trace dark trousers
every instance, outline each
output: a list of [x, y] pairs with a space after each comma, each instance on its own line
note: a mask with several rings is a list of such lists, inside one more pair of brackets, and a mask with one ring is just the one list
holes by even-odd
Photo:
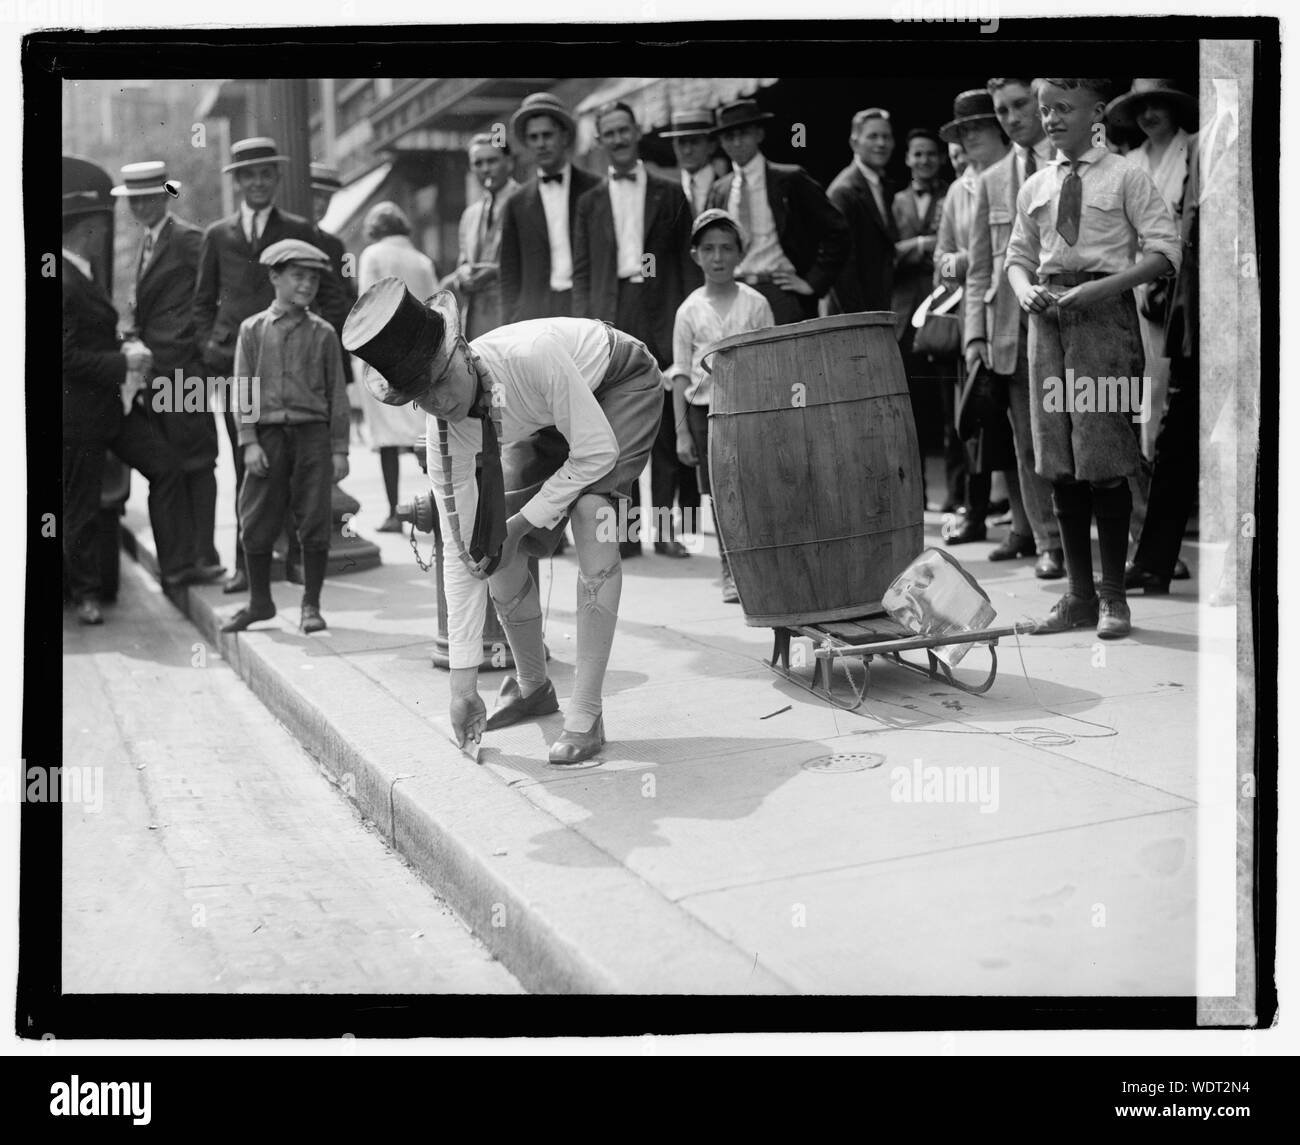
[[[236, 505], [239, 506], [243, 487], [244, 475], [243, 449], [238, 440], [238, 427], [234, 413], [227, 411], [224, 415], [226, 430], [231, 444], [236, 483]], [[235, 572], [245, 571], [242, 513], [237, 512], [236, 541], [234, 568]]]
[[957, 399], [961, 379], [957, 376], [952, 383], [940, 383], [940, 394], [943, 406], [943, 452], [946, 488], [945, 502], [955, 507], [965, 502], [967, 498], [968, 467], [966, 449], [958, 434], [955, 423]]
[[69, 588], [74, 600], [97, 597], [101, 590], [97, 535], [106, 450], [111, 450], [127, 465], [141, 473], [149, 483], [148, 507], [161, 575], [168, 577], [180, 572], [193, 562], [193, 528], [184, 491], [181, 459], [150, 422], [138, 411], [124, 418], [116, 436], [106, 442], [65, 442], [63, 448], [63, 541]]
[[331, 493], [333, 484], [332, 447], [328, 423], [313, 422], [296, 425], [263, 425], [258, 428], [258, 441], [268, 458], [268, 473], [263, 478], [246, 472], [239, 500], [239, 515], [248, 554], [269, 554], [285, 525], [287, 517], [291, 510], [303, 552], [328, 550], [330, 545]]
[[773, 281], [759, 281], [749, 284], [767, 299], [772, 309], [776, 325], [790, 324], [817, 317], [817, 307], [818, 299], [812, 295], [803, 295], [783, 289]]
[[[698, 486], [694, 467], [681, 465], [676, 452], [676, 431], [671, 393], [665, 391], [663, 413], [651, 453], [651, 491], [654, 510], [664, 509], [670, 512], [675, 499], [682, 510], [684, 526], [688, 520], [693, 524], [700, 503]], [[671, 346], [658, 345], [657, 332], [649, 327], [644, 299], [644, 284], [621, 280], [619, 284], [614, 325], [618, 329], [644, 342], [653, 354], [661, 370], [671, 362]], [[640, 506], [640, 488], [637, 480], [629, 491], [633, 505]], [[655, 536], [652, 540], [665, 542], [676, 538]], [[652, 519], [661, 520], [656, 512]]]
[[192, 564], [214, 566], [221, 563], [214, 542], [217, 489], [215, 467], [210, 465], [182, 472], [185, 501], [192, 524]]
[[1195, 362], [1185, 357], [1174, 357], [1171, 361], [1168, 400], [1159, 428], [1146, 514], [1134, 560], [1144, 570], [1164, 579], [1172, 577], [1185, 530], [1196, 499], [1199, 476], [1199, 397]]

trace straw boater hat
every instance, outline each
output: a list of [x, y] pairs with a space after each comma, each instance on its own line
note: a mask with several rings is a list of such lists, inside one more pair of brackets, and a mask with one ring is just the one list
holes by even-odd
[[743, 99], [722, 106], [718, 110], [715, 124], [711, 133], [718, 134], [732, 128], [759, 123], [774, 118], [772, 113], [762, 111], [755, 100]]
[[424, 396], [440, 381], [449, 364], [459, 336], [460, 322], [455, 296], [448, 290], [439, 291], [422, 305], [399, 278], [389, 277], [374, 283], [354, 305], [343, 327], [342, 346], [372, 367], [363, 378], [368, 389], [382, 403], [402, 406]]
[[272, 243], [260, 253], [259, 263], [274, 268], [290, 263], [295, 263], [323, 271], [329, 270], [331, 265], [327, 254], [311, 244], [297, 238], [288, 238]]
[[1189, 130], [1195, 128], [1197, 102], [1194, 97], [1174, 87], [1172, 80], [1155, 78], [1135, 78], [1130, 91], [1114, 99], [1107, 105], [1106, 112], [1107, 122], [1119, 127], [1137, 129], [1136, 118], [1146, 103], [1158, 99], [1170, 105], [1179, 124]]
[[252, 137], [234, 143], [231, 148], [232, 161], [223, 167], [223, 173], [229, 173], [244, 167], [267, 163], [289, 163], [289, 157], [279, 153], [275, 140], [269, 137]]
[[112, 188], [111, 194], [116, 197], [133, 197], [166, 194], [175, 196], [181, 186], [181, 182], [168, 180], [166, 164], [161, 161], [150, 161], [125, 165], [120, 169], [123, 183]]
[[312, 162], [310, 166], [310, 185], [313, 190], [336, 192], [342, 188], [341, 178], [336, 168], [322, 163]]
[[512, 116], [510, 123], [510, 131], [520, 142], [524, 142], [524, 130], [529, 119], [539, 115], [547, 115], [562, 123], [572, 135], [576, 134], [576, 124], [571, 114], [553, 94], [543, 92], [528, 95]]
[[960, 143], [960, 129], [963, 124], [982, 122], [989, 122], [995, 126], [999, 126], [995, 112], [992, 96], [985, 88], [963, 91], [956, 96], [953, 103], [953, 119], [943, 125], [939, 130], [939, 137], [946, 143]]
[[706, 109], [693, 108], [671, 113], [669, 127], [658, 134], [665, 139], [704, 136], [711, 134], [714, 128], [714, 117], [712, 112]]

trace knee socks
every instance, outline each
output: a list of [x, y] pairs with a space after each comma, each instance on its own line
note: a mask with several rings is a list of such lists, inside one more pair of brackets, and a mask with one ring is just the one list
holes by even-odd
[[249, 606], [255, 611], [264, 611], [272, 605], [270, 589], [270, 571], [272, 560], [272, 553], [255, 553], [245, 552], [244, 555], [250, 588]]
[[321, 590], [325, 576], [329, 553], [328, 549], [304, 550], [302, 554], [304, 586], [302, 601], [304, 605], [313, 605], [319, 608]]
[[579, 571], [577, 585], [577, 661], [574, 686], [564, 723], [566, 730], [582, 732], [589, 731], [602, 711], [602, 686], [615, 631], [622, 584], [622, 564], [616, 559], [613, 564], [590, 577]]
[[1092, 511], [1092, 488], [1087, 482], [1055, 482], [1052, 494], [1054, 511], [1059, 523], [1060, 537], [1068, 578], [1068, 590], [1071, 595], [1083, 599], [1090, 599], [1096, 594], [1092, 577], [1092, 561], [1090, 531]]
[[516, 677], [522, 696], [528, 696], [546, 683], [547, 677], [543, 631], [543, 621], [538, 587], [530, 573], [525, 572], [526, 582], [510, 600], [502, 602], [493, 597], [493, 602], [510, 646], [516, 667]]
[[1100, 591], [1103, 596], [1124, 599], [1124, 574], [1130, 519], [1133, 505], [1131, 487], [1128, 480], [1121, 480], [1109, 487], [1092, 486], [1092, 502], [1097, 524], [1101, 569]]

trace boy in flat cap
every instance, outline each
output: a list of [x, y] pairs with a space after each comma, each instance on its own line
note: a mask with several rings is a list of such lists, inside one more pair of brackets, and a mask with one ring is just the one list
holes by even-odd
[[245, 479], [238, 498], [251, 598], [222, 629], [235, 633], [277, 614], [270, 593], [271, 551], [291, 508], [303, 555], [304, 586], [299, 627], [307, 634], [327, 627], [318, 607], [329, 553], [331, 488], [348, 474], [349, 409], [339, 341], [329, 322], [308, 310], [316, 297], [322, 275], [330, 273], [329, 255], [308, 242], [290, 237], [266, 247], [259, 259], [268, 269], [274, 296], [271, 306], [241, 322], [235, 353], [235, 373], [241, 387], [256, 386], [255, 401], [241, 393], [237, 444], [243, 455]]
[[[578, 556], [576, 670], [561, 737], [549, 749], [552, 765], [581, 765], [603, 747], [602, 686], [616, 625], [623, 578], [619, 545], [629, 484], [643, 470], [660, 425], [663, 401], [661, 373], [645, 344], [601, 321], [562, 316], [503, 325], [468, 344], [462, 336], [455, 295], [442, 290], [424, 307], [398, 279], [384, 279], [367, 290], [347, 320], [343, 345], [375, 368], [365, 375], [372, 394], [391, 405], [411, 402], [430, 415], [428, 469], [437, 497], [441, 534], [457, 557], [444, 563], [451, 673], [451, 722], [461, 745], [487, 731], [558, 711], [558, 701], [547, 673], [538, 588], [528, 569], [528, 556], [550, 556], [570, 517]], [[486, 579], [515, 660], [518, 677], [507, 678], [490, 719], [476, 689], [486, 597], [481, 581]], [[544, 430], [554, 432], [565, 449], [558, 458], [530, 445]]]

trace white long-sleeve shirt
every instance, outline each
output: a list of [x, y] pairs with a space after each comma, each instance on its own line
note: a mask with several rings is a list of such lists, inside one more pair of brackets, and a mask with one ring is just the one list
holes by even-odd
[[[605, 324], [589, 319], [555, 318], [525, 321], [493, 330], [470, 343], [492, 378], [494, 400], [500, 413], [500, 445], [522, 440], [546, 427], [555, 426], [569, 444], [569, 457], [520, 512], [535, 527], [548, 528], [560, 522], [582, 490], [612, 471], [620, 453], [617, 438], [594, 395], [610, 364], [609, 336]], [[475, 579], [458, 556], [442, 492], [444, 480], [443, 462], [439, 447], [437, 418], [427, 417], [427, 460], [445, 546], [444, 587], [448, 608], [448, 637], [451, 668], [477, 667], [482, 661], [482, 634], [486, 605], [486, 582]], [[468, 546], [475, 523], [477, 503], [475, 460], [482, 447], [482, 420], [471, 418], [448, 424], [448, 448], [453, 492], [462, 541]]]

